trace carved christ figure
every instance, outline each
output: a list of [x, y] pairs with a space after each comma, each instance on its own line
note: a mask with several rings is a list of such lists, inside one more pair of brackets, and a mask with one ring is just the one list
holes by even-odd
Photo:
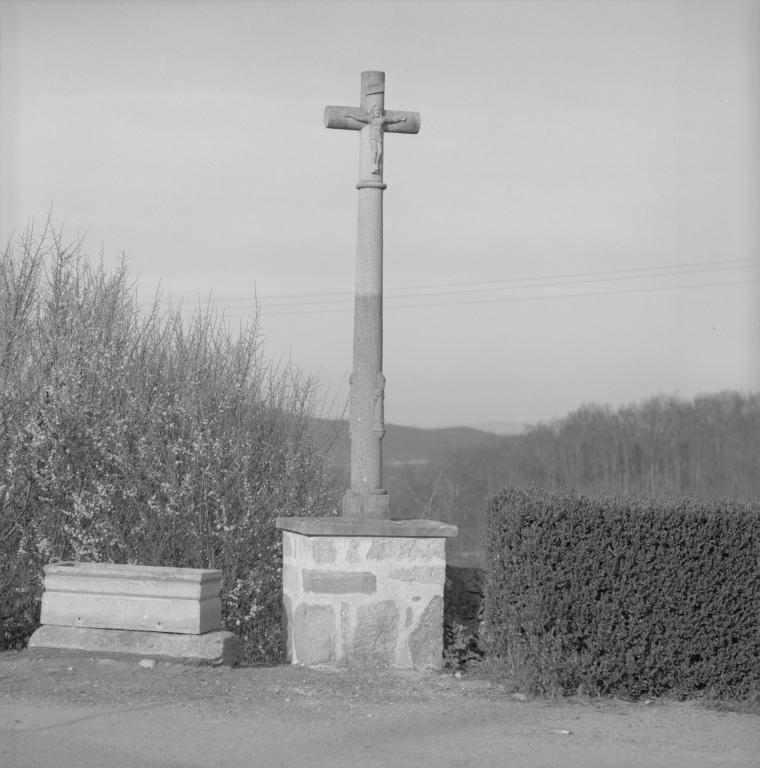
[[370, 142], [373, 155], [373, 174], [379, 174], [381, 161], [383, 152], [383, 139], [384, 125], [393, 123], [406, 122], [407, 118], [405, 117], [394, 119], [384, 115], [381, 109], [378, 105], [373, 105], [373, 116], [359, 116], [346, 114], [346, 117], [361, 122], [366, 123], [370, 125]]

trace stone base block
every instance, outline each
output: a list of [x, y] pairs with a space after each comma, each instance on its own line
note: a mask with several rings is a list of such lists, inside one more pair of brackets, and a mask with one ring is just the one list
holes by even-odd
[[[332, 519], [280, 518], [277, 526], [283, 529], [283, 637], [288, 662], [310, 665], [325, 664], [340, 666], [386, 665], [401, 668], [431, 669], [441, 667], [443, 646], [443, 596], [445, 577], [445, 537], [456, 535], [456, 527], [430, 521], [396, 521], [356, 522]], [[416, 534], [401, 533], [407, 527]]]
[[197, 635], [163, 633], [144, 631], [118, 630], [44, 625], [33, 634], [28, 644], [30, 649], [39, 648], [85, 651], [101, 654], [117, 654], [146, 657], [163, 657], [201, 664], [233, 666], [241, 661], [243, 656], [243, 642], [232, 633], [220, 630]]
[[390, 497], [386, 494], [364, 494], [349, 488], [344, 495], [342, 502], [342, 517], [349, 519], [380, 520], [390, 520]]

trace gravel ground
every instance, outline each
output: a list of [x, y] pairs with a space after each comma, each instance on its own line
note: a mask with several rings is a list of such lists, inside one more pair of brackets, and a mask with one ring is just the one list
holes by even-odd
[[152, 668], [140, 667], [137, 658], [115, 659], [53, 652], [27, 651], [0, 653], [0, 766], [12, 768], [55, 764], [59, 768], [99, 766], [344, 766], [507, 766], [545, 768], [549, 766], [706, 766], [711, 765], [760, 766], [760, 717], [708, 710], [692, 702], [634, 703], [611, 699], [583, 700], [521, 700], [483, 679], [377, 669], [342, 671], [294, 666], [213, 668], [159, 662]]

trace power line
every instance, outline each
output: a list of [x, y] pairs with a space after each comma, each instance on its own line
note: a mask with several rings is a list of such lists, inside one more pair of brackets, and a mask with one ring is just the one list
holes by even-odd
[[[439, 307], [446, 306], [451, 307], [469, 304], [484, 304], [518, 302], [526, 301], [575, 298], [614, 295], [633, 293], [678, 290], [696, 288], [742, 285], [753, 283], [760, 283], [760, 279], [661, 287], [628, 289], [613, 291], [600, 291], [594, 292], [553, 295], [467, 300], [456, 302], [423, 303], [403, 305], [385, 305], [384, 310], [391, 310], [415, 308]], [[297, 310], [285, 312], [266, 312], [266, 317], [309, 314], [324, 314], [329, 313], [352, 312], [354, 307], [335, 309]], [[224, 316], [231, 317], [244, 317], [244, 315]]]
[[[760, 261], [758, 258], [698, 262], [626, 269], [564, 274], [460, 283], [432, 284], [399, 288], [388, 288], [384, 291], [386, 295], [394, 292], [446, 288], [465, 288], [469, 286], [498, 285], [507, 283], [522, 283], [535, 281], [623, 274], [659, 271], [666, 269], [676, 269], [680, 270], [688, 268], [714, 265], [745, 264], [747, 268]], [[353, 297], [353, 291], [339, 291], [335, 292], [322, 292], [298, 294], [284, 294], [260, 298], [255, 297], [220, 299], [214, 299], [213, 303], [253, 301], [334, 296], [344, 296]], [[666, 276], [662, 274], [652, 274], [648, 275], [635, 275], [632, 277], [651, 277]], [[334, 303], [343, 299], [334, 299], [321, 302], [305, 302], [303, 303]], [[690, 274], [694, 271], [679, 272], [669, 274]], [[729, 270], [743, 267], [724, 267]], [[543, 286], [515, 286], [519, 287], [545, 287]], [[161, 303], [171, 303], [170, 298]], [[498, 290], [483, 288], [474, 290]], [[607, 278], [611, 279], [628, 279], [626, 278]]]
[[[593, 283], [671, 276], [698, 274], [709, 272], [731, 271], [738, 269], [750, 268], [755, 265], [748, 265], [740, 266], [668, 272], [664, 272], [656, 275], [634, 275], [583, 280], [537, 283], [529, 286], [519, 285], [498, 287], [472, 288], [460, 290], [438, 291], [397, 296], [388, 296], [389, 299], [422, 298], [420, 297], [453, 295], [468, 293], [519, 290], [527, 288], [540, 288]], [[331, 304], [353, 300], [353, 292], [348, 299], [320, 299], [302, 302], [286, 302], [272, 305], [272, 309], [294, 306], [303, 306], [315, 304]], [[237, 307], [229, 307], [228, 310], [248, 309], [247, 305]], [[266, 304], [270, 299], [261, 299], [259, 303]]]

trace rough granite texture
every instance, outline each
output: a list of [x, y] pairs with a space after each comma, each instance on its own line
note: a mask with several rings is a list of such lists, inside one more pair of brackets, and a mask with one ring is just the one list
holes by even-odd
[[440, 658], [433, 655], [436, 651], [436, 641], [441, 632], [443, 624], [443, 596], [435, 596], [427, 605], [409, 638], [409, 647], [413, 665], [417, 668], [434, 667]]
[[442, 662], [443, 640], [443, 596], [445, 577], [445, 538], [426, 538], [354, 536], [311, 536], [283, 530], [283, 609], [283, 635], [288, 662], [310, 665], [358, 666], [380, 664], [403, 668], [438, 668]]
[[298, 658], [310, 659], [309, 664], [324, 664], [333, 661], [336, 655], [334, 645], [335, 607], [331, 605], [309, 604], [301, 602], [296, 608], [293, 619], [293, 638], [295, 654]]
[[354, 630], [353, 647], [353, 656], [366, 662], [387, 665], [393, 665], [396, 659], [396, 650], [399, 638], [399, 609], [395, 600], [387, 600], [358, 606], [356, 625]]

